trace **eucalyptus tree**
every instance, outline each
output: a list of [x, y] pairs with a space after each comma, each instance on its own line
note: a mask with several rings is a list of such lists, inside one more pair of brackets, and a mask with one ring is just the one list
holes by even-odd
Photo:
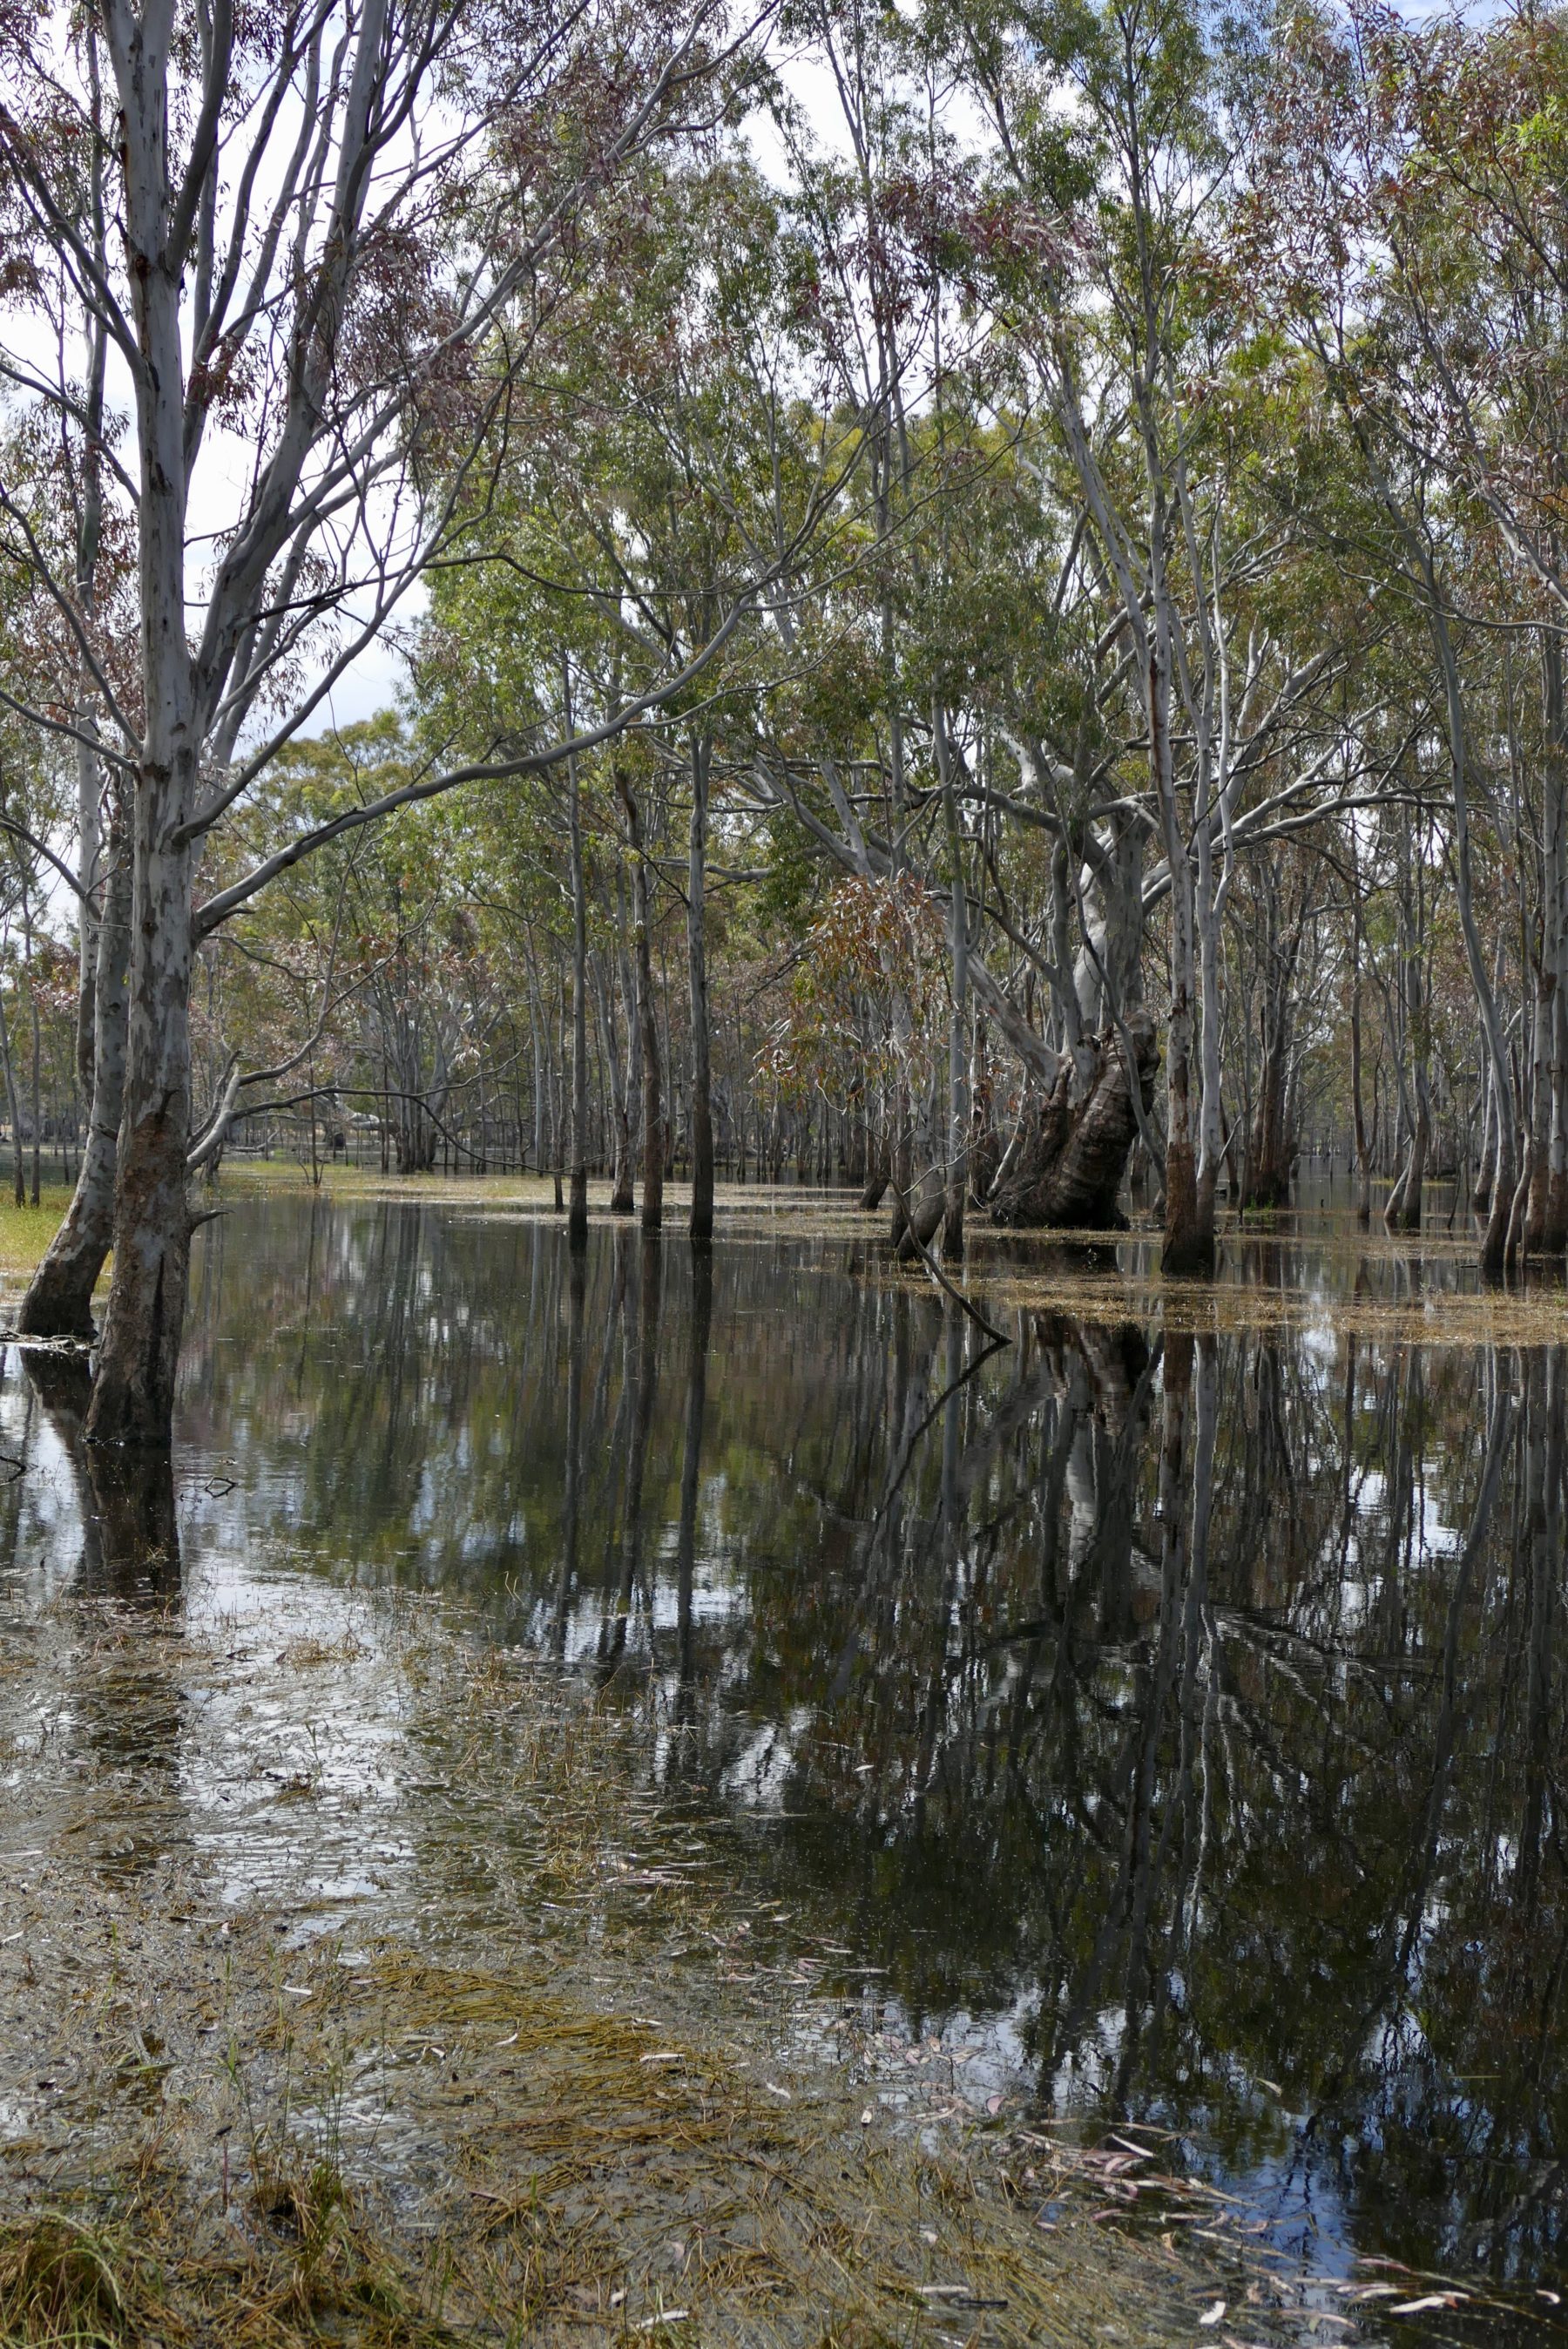
[[[1226, 1143], [1221, 1059], [1223, 915], [1241, 849], [1346, 788], [1326, 717], [1351, 663], [1351, 640], [1311, 630], [1278, 589], [1298, 539], [1295, 517], [1270, 498], [1270, 477], [1295, 423], [1289, 372], [1274, 371], [1244, 286], [1220, 265], [1248, 58], [1227, 50], [1222, 31], [1183, 0], [1115, 0], [1097, 11], [1004, 10], [966, 18], [972, 82], [995, 131], [996, 206], [988, 248], [989, 295], [1034, 396], [1049, 414], [1080, 512], [1068, 581], [1100, 611], [1111, 694], [1132, 715], [1145, 783], [1120, 782], [1129, 812], [1161, 860], [1141, 889], [1145, 917], [1163, 899], [1171, 979], [1166, 1036], [1165, 1263], [1169, 1271], [1209, 1271], [1214, 1263], [1215, 1190]], [[1050, 767], [1037, 759], [1033, 783], [1049, 785]]]
[[[71, 330], [81, 311], [63, 254], [37, 272], [38, 299], [52, 323], [53, 367], [34, 361], [9, 387], [18, 409], [0, 457], [0, 476], [26, 482], [26, 493], [11, 514], [0, 514], [0, 712], [7, 779], [0, 822], [8, 847], [37, 869], [46, 897], [65, 888], [77, 907], [76, 1075], [88, 1109], [88, 1133], [72, 1204], [23, 1300], [18, 1318], [23, 1330], [90, 1335], [92, 1291], [110, 1246], [119, 1121], [125, 1058], [129, 856], [125, 792], [96, 753], [97, 692], [67, 616], [46, 587], [49, 572], [71, 583], [76, 608], [92, 618], [122, 691], [127, 682], [126, 647], [135, 636], [129, 532], [106, 527], [99, 447], [104, 421], [105, 338], [88, 324], [85, 352], [77, 352]], [[76, 857], [70, 864], [48, 843], [66, 833], [60, 783], [74, 766]], [[87, 161], [84, 195], [90, 231], [100, 242], [98, 139], [95, 130]], [[39, 381], [56, 394], [56, 410], [32, 394]], [[52, 720], [40, 727], [30, 714], [37, 709]]]
[[[631, 943], [644, 1118], [644, 1225], [659, 1226], [665, 1144], [665, 1085], [673, 1104], [676, 1071], [662, 1068], [651, 949], [662, 906], [682, 905], [686, 977], [686, 1123], [692, 1162], [691, 1236], [712, 1232], [714, 1154], [708, 974], [710, 833], [741, 843], [749, 820], [734, 805], [735, 778], [748, 772], [754, 709], [801, 653], [791, 646], [791, 602], [833, 527], [842, 477], [858, 464], [863, 435], [810, 400], [796, 323], [800, 254], [780, 204], [738, 142], [727, 137], [638, 174], [597, 247], [577, 311], [550, 346], [552, 430], [511, 445], [487, 492], [475, 533], [492, 559], [438, 580], [431, 634], [432, 722], [461, 724], [476, 703], [500, 725], [519, 722], [553, 662], [606, 731], [625, 707], [659, 709], [581, 769], [601, 838], [608, 840], [618, 803], [630, 873]], [[695, 667], [752, 580], [763, 580], [760, 630], [728, 644], [697, 683]]]
[[[1277, 44], [1251, 155], [1253, 273], [1280, 305], [1344, 417], [1367, 486], [1385, 512], [1393, 547], [1387, 581], [1421, 618], [1445, 762], [1440, 854], [1450, 865], [1465, 964], [1481, 1042], [1487, 1138], [1477, 1191], [1482, 1266], [1492, 1273], [1568, 1237], [1568, 1029], [1562, 1009], [1565, 947], [1561, 697], [1557, 645], [1565, 605], [1553, 508], [1562, 474], [1565, 274], [1554, 124], [1563, 36], [1557, 14], [1418, 27], [1379, 9], [1354, 7], [1342, 20], [1305, 13]], [[1509, 800], [1522, 804], [1518, 678], [1500, 674], [1500, 650], [1534, 639], [1538, 651], [1539, 796], [1530, 1009], [1520, 1003], [1528, 1081], [1517, 1090], [1499, 938], [1486, 910], [1527, 892]]]
[[[167, 1443], [192, 1230], [186, 1179], [201, 1122], [192, 1096], [189, 1000], [196, 946], [272, 879], [331, 838], [475, 774], [524, 771], [546, 757], [537, 739], [432, 771], [381, 802], [344, 807], [197, 904], [202, 858], [278, 749], [325, 707], [335, 683], [461, 533], [460, 507], [498, 433], [522, 428], [526, 357], [539, 322], [568, 296], [593, 201], [625, 163], [683, 119], [727, 36], [710, 8], [490, 6], [481, 0], [425, 0], [399, 14], [377, 0], [300, 0], [263, 24], [220, 5], [184, 16], [172, 0], [103, 0], [85, 17], [54, 6], [4, 24], [6, 103], [0, 112], [0, 202], [14, 251], [61, 255], [127, 412], [96, 438], [106, 504], [137, 542], [136, 660], [119, 682], [72, 575], [33, 542], [39, 578], [72, 636], [101, 715], [96, 731], [13, 696], [36, 719], [108, 763], [129, 794], [132, 855], [129, 1033], [117, 1178], [113, 1276], [87, 1431], [95, 1440]], [[34, 269], [9, 272], [0, 363], [83, 446], [77, 388], [26, 376], [41, 311]], [[85, 226], [80, 182], [91, 164], [119, 235], [97, 242]], [[26, 540], [26, 485], [0, 482], [0, 514]]]

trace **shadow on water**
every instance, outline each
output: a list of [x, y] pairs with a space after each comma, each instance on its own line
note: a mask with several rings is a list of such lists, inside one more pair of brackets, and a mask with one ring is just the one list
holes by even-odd
[[[181, 1407], [180, 1517], [188, 1557], [216, 1542], [343, 1578], [459, 1591], [490, 1627], [648, 1706], [650, 1772], [742, 1821], [746, 1864], [801, 1932], [871, 1974], [905, 2024], [964, 2041], [969, 2083], [1026, 2079], [1043, 2110], [1136, 2117], [1175, 2133], [1174, 2166], [1203, 2165], [1330, 2262], [1352, 2248], [1538, 2282], [1568, 2260], [1567, 1853], [1563, 1845], [1563, 1345], [1429, 1341], [1388, 1312], [1475, 1288], [1460, 1258], [1358, 1249], [1309, 1218], [1230, 1244], [1225, 1294], [1195, 1330], [1140, 1310], [1143, 1241], [1101, 1252], [1131, 1283], [1098, 1318], [1047, 1299], [1060, 1269], [1013, 1240], [994, 1259], [1002, 1278], [1027, 1272], [1047, 1300], [1009, 1309], [1015, 1343], [992, 1353], [954, 1309], [913, 1285], [846, 1273], [843, 1224], [737, 1214], [711, 1253], [597, 1226], [582, 1257], [551, 1220], [387, 1205], [270, 1202], [208, 1227]], [[75, 1439], [79, 1405], [31, 1364], [36, 1399], [88, 1490], [83, 1580], [178, 1588], [173, 1486], [114, 1492]], [[1305, 1304], [1289, 1324], [1243, 1309], [1284, 1289]]]

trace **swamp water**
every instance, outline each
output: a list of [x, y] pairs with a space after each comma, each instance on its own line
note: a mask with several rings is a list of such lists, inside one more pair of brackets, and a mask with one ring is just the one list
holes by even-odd
[[[172, 1497], [179, 1557], [157, 1566], [157, 1506], [124, 1538], [72, 1457], [70, 1401], [11, 1351], [0, 1388], [6, 1733], [0, 1961], [59, 1930], [57, 1862], [90, 1860], [78, 1930], [117, 1944], [116, 1903], [248, 1905], [280, 1936], [273, 2001], [325, 2040], [378, 1985], [387, 1918], [418, 1919], [422, 1959], [520, 1925], [560, 1980], [606, 1984], [630, 1964], [654, 2034], [620, 2051], [651, 2082], [716, 1956], [766, 2018], [780, 2112], [816, 2070], [917, 2131], [967, 2125], [1006, 2141], [1010, 2190], [1050, 2233], [1053, 2143], [1095, 2147], [1092, 2240], [1142, 2215], [1181, 2256], [1215, 2210], [1283, 2274], [1309, 2280], [1305, 2338], [1555, 2338], [1568, 2260], [1568, 1854], [1563, 1846], [1567, 1308], [1560, 1289], [1494, 1297], [1440, 1236], [1412, 1252], [1329, 1212], [1228, 1239], [1217, 1288], [1161, 1292], [1143, 1238], [1088, 1252], [975, 1235], [969, 1279], [1012, 1343], [996, 1349], [928, 1286], [892, 1277], [866, 1218], [804, 1194], [730, 1193], [711, 1257], [596, 1220], [584, 1260], [537, 1207], [243, 1196], [199, 1237]], [[614, 1897], [573, 1940], [573, 1788], [597, 1771], [624, 1789]], [[0, 2072], [0, 2153], [60, 2160], [42, 2041]], [[429, 1606], [457, 1611], [488, 1656], [455, 1693], [436, 1670], [413, 1733], [404, 1667]], [[1171, 2324], [1067, 2317], [1049, 2337], [1253, 2339], [1265, 2319], [1189, 2296]], [[374, 2136], [388, 2176], [426, 2158], [389, 2118], [385, 2045], [376, 2083], [339, 2065], [337, 2128]], [[507, 1664], [523, 1656], [538, 1684], [593, 1695], [543, 1775]], [[954, 2339], [1002, 2337], [1008, 2325], [916, 2281]], [[315, 1680], [309, 1706], [288, 1702], [247, 1661], [266, 1643]], [[119, 1623], [62, 1660], [57, 1624], [107, 1592]], [[398, 2056], [444, 2080], [451, 2023]], [[162, 2054], [139, 2023], [133, 2085], [156, 2098]], [[115, 1813], [73, 1806], [73, 1771], [119, 1789]], [[158, 1663], [171, 1635], [205, 1642], [194, 1681]], [[1469, 2302], [1405, 2271], [1458, 2277]]]

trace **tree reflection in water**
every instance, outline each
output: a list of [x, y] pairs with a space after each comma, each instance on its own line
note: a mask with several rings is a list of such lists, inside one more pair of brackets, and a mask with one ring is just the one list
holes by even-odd
[[1028, 2068], [1044, 2105], [1162, 2119], [1207, 2158], [1296, 2213], [1333, 2206], [1363, 2248], [1538, 2276], [1563, 2261], [1565, 1883], [1561, 1810], [1563, 1349], [1434, 1342], [1397, 1313], [1441, 1296], [1458, 1272], [1292, 1235], [1245, 1247], [1203, 1329], [1161, 1332], [1159, 1317], [1013, 1308], [1014, 1343], [975, 1366], [979, 1336], [943, 1302], [854, 1262], [856, 1243], [756, 1218], [707, 1255], [597, 1227], [584, 1261], [549, 1219], [472, 1220], [426, 1207], [271, 1205], [208, 1227], [181, 1444], [235, 1489], [184, 1505], [187, 1545], [211, 1530], [338, 1575], [460, 1589], [495, 1629], [608, 1679], [609, 1701], [647, 1707], [652, 1768], [752, 1818], [752, 1863], [805, 1933], [851, 1947], [921, 2027], [964, 2019]]

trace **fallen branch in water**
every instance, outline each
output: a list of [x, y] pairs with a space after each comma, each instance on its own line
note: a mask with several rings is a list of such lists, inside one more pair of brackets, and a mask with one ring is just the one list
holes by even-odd
[[890, 1172], [889, 1181], [903, 1216], [908, 1239], [934, 1281], [950, 1298], [954, 1300], [995, 1346], [1010, 1345], [1013, 1341], [1010, 1336], [993, 1326], [971, 1300], [946, 1278], [917, 1234], [906, 1195], [899, 1185], [896, 1176]]

